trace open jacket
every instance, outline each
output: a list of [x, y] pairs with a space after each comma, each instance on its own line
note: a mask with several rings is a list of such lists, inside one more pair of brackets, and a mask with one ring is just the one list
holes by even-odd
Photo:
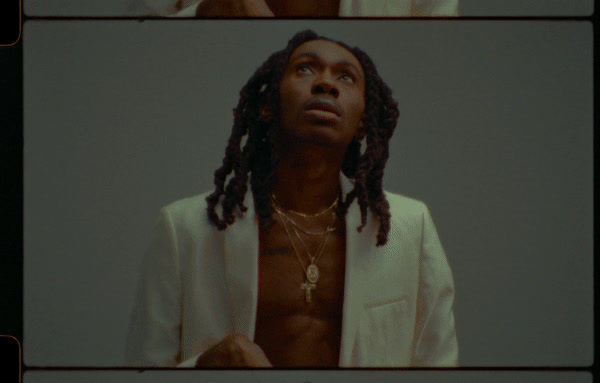
[[[128, 366], [170, 366], [193, 367], [198, 356], [231, 333], [243, 333], [253, 340], [257, 308], [258, 280], [258, 220], [254, 213], [252, 195], [249, 190], [245, 199], [246, 213], [224, 231], [218, 231], [207, 219], [205, 194], [177, 201], [163, 208], [154, 239], [142, 263], [141, 277], [130, 324], [126, 356]], [[395, 366], [454, 366], [459, 362], [453, 311], [454, 291], [452, 274], [428, 209], [423, 203], [400, 195], [386, 193], [391, 213], [391, 225], [387, 245], [375, 247], [378, 224], [369, 210], [368, 225], [359, 233], [356, 229], [360, 224], [360, 210], [355, 200], [350, 207], [346, 219], [346, 268], [339, 367]], [[350, 181], [342, 176], [342, 187], [347, 193], [352, 187]]]

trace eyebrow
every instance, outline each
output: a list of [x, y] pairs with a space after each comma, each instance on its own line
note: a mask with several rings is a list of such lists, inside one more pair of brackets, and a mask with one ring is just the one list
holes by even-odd
[[[305, 53], [300, 53], [296, 55], [297, 56], [292, 59], [295, 60], [302, 57], [311, 57], [321, 61], [323, 61], [323, 59], [317, 54], [313, 52], [303, 52]], [[343, 59], [343, 60], [338, 61], [334, 64], [339, 65], [345, 65], [351, 67], [358, 72], [358, 73], [362, 75], [362, 71], [353, 63], [347, 60]]]

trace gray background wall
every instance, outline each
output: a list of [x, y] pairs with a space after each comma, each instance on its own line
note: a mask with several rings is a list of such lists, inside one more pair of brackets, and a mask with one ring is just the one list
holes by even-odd
[[341, 379], [348, 383], [369, 383], [374, 381], [386, 383], [401, 381], [405, 383], [436, 383], [442, 381], [448, 383], [513, 383], [517, 382], [540, 383], [592, 383], [591, 374], [578, 372], [514, 372], [418, 371], [291, 371], [147, 371], [142, 374], [135, 371], [120, 371], [84, 372], [78, 371], [56, 372], [27, 372], [23, 383], [69, 383], [73, 382], [102, 383], [115, 383], [162, 382], [181, 383], [201, 382], [210, 383], [224, 383], [237, 382], [262, 383], [266, 381], [282, 383], [328, 383], [335, 379]]
[[[594, 9], [594, 0], [529, 0], [525, 1], [519, 0], [459, 0], [460, 16], [526, 16], [530, 15], [541, 16], [556, 16], [560, 15], [575, 16], [587, 16], [592, 14]], [[101, 1], [89, 0], [26, 0], [24, 6], [24, 10], [27, 15], [32, 16], [58, 15], [65, 16], [127, 16], [136, 15], [131, 6], [135, 0], [105, 0]]]
[[393, 141], [384, 184], [388, 190], [423, 200], [429, 205], [454, 273], [457, 295], [455, 310], [462, 366], [545, 366], [590, 365], [593, 359], [592, 146], [592, 29], [589, 23], [564, 22], [388, 21], [182, 21], [27, 22], [24, 33], [24, 358], [28, 366], [116, 366], [122, 362], [125, 336], [139, 265], [160, 207], [172, 201], [211, 189], [213, 170], [220, 164], [240, 88], [269, 54], [281, 48], [292, 34], [306, 27], [363, 48], [370, 54], [399, 102], [401, 115]]

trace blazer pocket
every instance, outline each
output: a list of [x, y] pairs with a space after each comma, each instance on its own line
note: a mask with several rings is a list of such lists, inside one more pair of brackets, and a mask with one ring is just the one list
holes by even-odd
[[360, 318], [357, 337], [362, 363], [367, 366], [384, 366], [395, 367], [408, 366], [412, 343], [414, 323], [410, 320], [409, 315], [408, 297], [404, 295], [397, 298], [373, 302], [366, 304]]

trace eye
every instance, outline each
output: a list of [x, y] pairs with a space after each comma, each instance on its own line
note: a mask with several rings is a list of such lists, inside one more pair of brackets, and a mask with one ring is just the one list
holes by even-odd
[[297, 67], [296, 71], [299, 73], [303, 74], [307, 74], [311, 73], [311, 70], [309, 65], [307, 64], [301, 64]]
[[354, 76], [348, 73], [343, 73], [340, 77], [341, 80], [345, 82], [352, 83], [356, 82]]

